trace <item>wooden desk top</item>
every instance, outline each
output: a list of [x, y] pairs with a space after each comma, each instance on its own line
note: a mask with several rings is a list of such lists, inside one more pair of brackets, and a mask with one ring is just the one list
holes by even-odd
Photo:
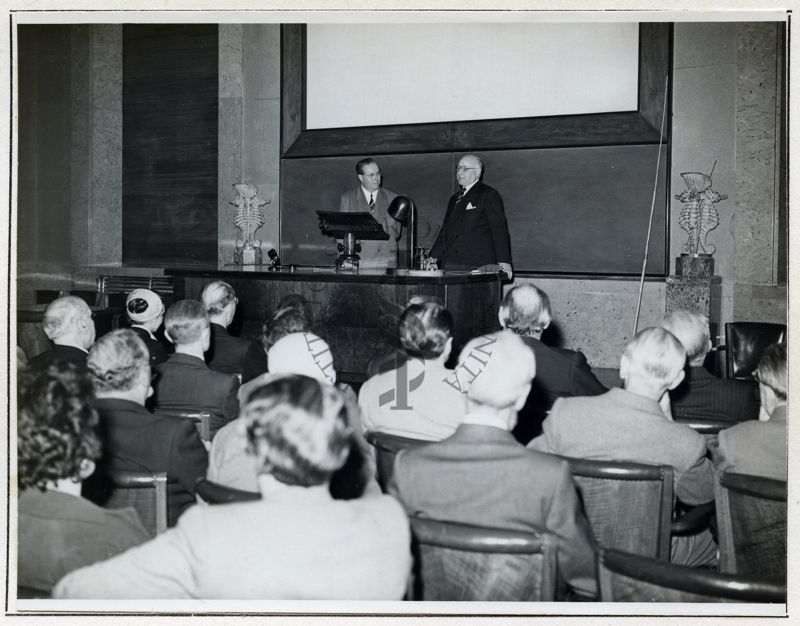
[[280, 281], [359, 283], [397, 284], [454, 284], [477, 283], [499, 281], [499, 273], [478, 274], [466, 271], [450, 271], [425, 273], [415, 272], [409, 276], [408, 270], [382, 270], [338, 271], [331, 266], [294, 266], [294, 271], [288, 265], [276, 270], [267, 265], [246, 267], [229, 265], [231, 266], [200, 268], [168, 268], [164, 270], [165, 275], [184, 277], [224, 278], [251, 278]]

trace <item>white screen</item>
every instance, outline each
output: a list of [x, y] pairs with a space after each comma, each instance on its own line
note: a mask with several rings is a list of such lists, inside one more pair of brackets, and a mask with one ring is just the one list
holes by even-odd
[[311, 24], [307, 25], [306, 124], [307, 129], [578, 114], [637, 110], [638, 81], [638, 23], [593, 23], [441, 24]]

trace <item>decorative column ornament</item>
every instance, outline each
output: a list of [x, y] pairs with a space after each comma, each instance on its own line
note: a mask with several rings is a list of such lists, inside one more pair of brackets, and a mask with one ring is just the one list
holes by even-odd
[[686, 172], [681, 175], [688, 189], [674, 197], [684, 203], [678, 222], [681, 227], [688, 235], [688, 240], [683, 248], [684, 252], [676, 260], [676, 274], [681, 276], [702, 277], [714, 276], [713, 254], [717, 247], [707, 242], [708, 233], [719, 225], [719, 215], [714, 205], [727, 198], [727, 194], [721, 194], [711, 189], [712, 183], [711, 175], [698, 172]]
[[237, 207], [233, 220], [236, 227], [242, 231], [242, 238], [236, 240], [236, 247], [234, 253], [234, 264], [239, 265], [260, 265], [262, 261], [261, 240], [254, 239], [254, 234], [265, 222], [265, 217], [260, 207], [267, 205], [270, 201], [259, 196], [257, 187], [251, 184], [239, 183], [233, 185], [237, 192], [237, 198], [231, 204]]

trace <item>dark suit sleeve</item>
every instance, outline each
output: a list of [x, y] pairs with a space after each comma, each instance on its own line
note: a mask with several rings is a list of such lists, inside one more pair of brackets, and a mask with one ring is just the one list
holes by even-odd
[[447, 241], [446, 226], [453, 202], [451, 198], [441, 225], [429, 254], [434, 258], [439, 259], [441, 269], [441, 263], [444, 259], [444, 255], [446, 251]]
[[559, 573], [572, 589], [581, 595], [596, 596], [596, 589], [594, 555], [595, 542], [592, 532], [579, 504], [575, 486], [567, 463], [562, 461], [546, 520], [546, 530], [556, 536], [558, 542], [557, 551], [557, 565]]
[[484, 209], [489, 225], [497, 262], [511, 263], [510, 237], [502, 199], [500, 195], [496, 190], [489, 188], [483, 201]]
[[225, 399], [223, 407], [223, 412], [224, 422], [228, 423], [234, 419], [238, 418], [239, 412], [238, 391], [239, 385], [237, 378], [234, 376], [230, 376], [229, 387]]
[[181, 420], [174, 434], [169, 458], [169, 470], [168, 475], [178, 481], [189, 493], [194, 494], [195, 479], [205, 476], [208, 464], [208, 457], [206, 449], [202, 442], [194, 424], [188, 420]]
[[248, 382], [266, 372], [267, 368], [266, 354], [260, 342], [256, 341], [251, 341], [243, 360], [242, 377], [242, 383]]
[[592, 372], [590, 367], [583, 353], [577, 351], [570, 366], [571, 396], [590, 396], [599, 395], [608, 391]]

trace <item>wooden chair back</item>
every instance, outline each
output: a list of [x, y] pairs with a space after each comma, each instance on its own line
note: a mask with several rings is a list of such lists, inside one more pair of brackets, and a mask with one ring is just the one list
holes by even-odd
[[414, 574], [410, 597], [415, 600], [438, 601], [554, 601], [556, 587], [556, 539], [546, 532], [526, 532], [489, 528], [417, 517], [411, 517], [411, 527], [414, 540], [415, 563]]
[[375, 448], [376, 454], [376, 469], [378, 482], [384, 492], [392, 475], [395, 457], [400, 450], [410, 447], [426, 444], [431, 442], [424, 440], [420, 440], [374, 431], [369, 431], [365, 433], [365, 439]]
[[164, 471], [159, 473], [124, 471], [108, 471], [107, 476], [111, 486], [110, 496], [103, 506], [107, 508], [115, 508], [134, 507], [145, 529], [153, 536], [165, 532], [168, 524], [167, 509], [167, 475]]
[[210, 424], [211, 416], [210, 412], [193, 411], [163, 410], [156, 407], [154, 412], [158, 415], [174, 417], [191, 420], [194, 424], [203, 443], [210, 443], [211, 439], [210, 430]]
[[562, 457], [567, 461], [581, 498], [586, 515], [599, 545], [657, 558], [668, 560], [670, 555], [670, 538], [673, 503], [673, 468], [666, 465], [649, 465], [635, 462], [590, 460]]
[[749, 576], [759, 576], [785, 582], [787, 573], [787, 482], [778, 480], [726, 471], [718, 474], [715, 487], [717, 522], [720, 556], [720, 571]]
[[599, 600], [605, 602], [737, 602], [786, 603], [786, 585], [759, 579], [715, 572], [709, 569], [686, 567], [659, 560], [609, 549], [599, 549], [597, 555], [597, 567]]

